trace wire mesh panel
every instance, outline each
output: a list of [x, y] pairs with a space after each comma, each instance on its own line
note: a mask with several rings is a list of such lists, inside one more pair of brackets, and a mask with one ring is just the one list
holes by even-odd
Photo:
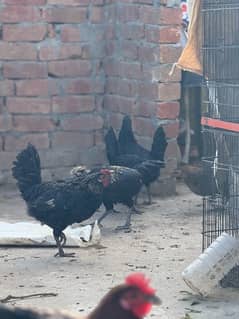
[[[203, 46], [202, 50], [204, 75], [204, 90], [202, 115], [204, 120], [204, 124], [202, 132], [203, 138], [203, 161], [209, 170], [212, 181], [213, 189], [210, 196], [203, 199], [203, 249], [207, 248], [222, 232], [226, 232], [233, 236], [239, 236], [239, 123], [239, 89], [239, 34], [238, 30], [239, 22], [239, 0], [202, 0], [203, 38]], [[239, 287], [239, 267], [235, 267], [221, 282], [223, 287], [230, 286]]]
[[202, 8], [204, 32], [203, 33], [203, 67], [206, 78], [210, 81], [222, 81], [231, 82], [235, 81], [238, 82], [239, 66], [237, 62], [239, 54], [239, 34], [238, 30], [239, 14], [239, 2], [236, 0], [203, 0]]

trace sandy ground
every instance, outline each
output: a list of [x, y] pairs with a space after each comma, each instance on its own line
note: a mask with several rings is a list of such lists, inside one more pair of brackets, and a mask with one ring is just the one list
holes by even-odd
[[[39, 293], [57, 293], [54, 297], [37, 298], [18, 300], [9, 303], [13, 305], [29, 305], [33, 306], [72, 309], [77, 312], [88, 313], [97, 303], [100, 298], [113, 286], [122, 282], [123, 278], [132, 271], [142, 271], [152, 278], [152, 282], [163, 302], [163, 306], [153, 309], [150, 316], [163, 319], [232, 318], [238, 318], [239, 309], [238, 296], [238, 290], [228, 289], [218, 289], [212, 297], [204, 300], [193, 294], [191, 290], [185, 284], [181, 277], [181, 271], [201, 253], [201, 242], [202, 200], [188, 191], [185, 186], [179, 184], [177, 196], [164, 199], [154, 198], [154, 204], [149, 207], [141, 207], [145, 213], [141, 215], [134, 215], [132, 221], [133, 229], [132, 233], [115, 232], [114, 228], [123, 222], [124, 214], [114, 214], [104, 221], [101, 244], [98, 248], [76, 249], [66, 249], [70, 252], [75, 251], [77, 256], [73, 258], [53, 258], [56, 248], [0, 248], [0, 300], [10, 295], [17, 296]], [[21, 221], [29, 219], [25, 214], [25, 205], [15, 192], [1, 192], [0, 197], [0, 221]]]

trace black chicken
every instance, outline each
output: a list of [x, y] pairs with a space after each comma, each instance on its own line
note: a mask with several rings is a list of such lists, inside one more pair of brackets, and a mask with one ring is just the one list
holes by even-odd
[[61, 257], [70, 256], [70, 254], [65, 254], [63, 249], [66, 239], [63, 231], [68, 225], [85, 220], [91, 217], [95, 211], [99, 208], [102, 202], [102, 195], [104, 187], [109, 185], [111, 177], [109, 170], [103, 170], [83, 175], [85, 176], [71, 178], [61, 181], [42, 182], [41, 177], [41, 170], [39, 154], [34, 146], [29, 144], [26, 149], [22, 150], [17, 156], [16, 160], [12, 169], [13, 175], [17, 179], [17, 184], [23, 198], [27, 205], [29, 215], [52, 228], [54, 237], [59, 251], [57, 255]]
[[125, 283], [112, 288], [103, 298], [94, 310], [87, 316], [81, 316], [77, 314], [75, 315], [60, 311], [40, 310], [24, 308], [13, 308], [2, 306], [0, 308], [0, 318], [3, 319], [143, 319], [151, 310], [153, 304], [157, 305], [161, 304], [161, 300], [155, 295], [155, 291], [149, 284], [149, 280], [140, 273], [134, 273], [126, 277]]
[[[112, 126], [108, 131], [105, 137], [106, 151], [108, 160], [111, 165], [123, 166], [135, 169], [141, 174], [142, 180], [147, 190], [148, 198], [148, 204], [151, 204], [150, 184], [155, 181], [160, 175], [160, 170], [164, 165], [163, 158], [164, 160], [164, 155], [167, 145], [165, 134], [162, 128], [159, 128], [156, 133], [157, 139], [154, 139], [151, 152], [143, 149], [142, 154], [146, 154], [148, 152], [148, 159], [143, 156], [135, 154], [130, 153], [126, 154], [122, 154], [114, 131]], [[150, 154], [158, 155], [158, 160], [149, 158], [152, 158]], [[138, 149], [140, 151], [141, 145]], [[136, 146], [135, 150], [137, 150]], [[158, 147], [155, 146], [158, 145]]]
[[[98, 221], [99, 223], [114, 210], [114, 204], [121, 203], [129, 208], [125, 224], [116, 228], [116, 230], [120, 230], [124, 229], [129, 231], [131, 223], [131, 216], [134, 210], [134, 202], [133, 198], [138, 194], [142, 186], [142, 181], [141, 174], [137, 170], [119, 166], [109, 166], [105, 167], [101, 167], [100, 169], [108, 169], [111, 173], [112, 176], [110, 184], [104, 188], [103, 195], [103, 203], [105, 207], [105, 213], [100, 217]], [[80, 176], [83, 174], [95, 172], [99, 171], [99, 167], [91, 170], [86, 170], [84, 167], [80, 166], [72, 169], [71, 174], [73, 175]]]
[[162, 127], [158, 127], [154, 134], [152, 146], [150, 151], [138, 144], [133, 133], [132, 126], [132, 122], [130, 116], [126, 115], [123, 120], [121, 128], [119, 134], [118, 145], [119, 143], [119, 154], [132, 154], [136, 155], [142, 159], [147, 160], [157, 160], [164, 161], [164, 156], [166, 148], [168, 144], [166, 140], [165, 132]]

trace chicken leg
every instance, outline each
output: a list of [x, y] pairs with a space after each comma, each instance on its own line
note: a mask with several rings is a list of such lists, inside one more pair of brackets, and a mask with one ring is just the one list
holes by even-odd
[[103, 227], [101, 223], [103, 219], [109, 215], [109, 214], [113, 213], [113, 210], [111, 209], [106, 210], [108, 209], [105, 210], [105, 211], [98, 220], [98, 225], [102, 227]]
[[57, 253], [53, 256], [58, 257], [56, 256], [63, 257], [72, 257], [76, 254], [74, 253], [70, 253], [66, 254], [63, 249], [64, 244], [65, 246], [66, 241], [66, 237], [64, 233], [62, 232], [61, 231], [60, 236], [54, 229], [53, 231], [53, 235], [56, 242], [57, 247], [58, 249], [58, 253]]
[[150, 187], [150, 185], [148, 185], [147, 187], [146, 185], [146, 190], [148, 198], [148, 201], [143, 204], [147, 205], [151, 205], [152, 203], [152, 197]]
[[131, 232], [131, 218], [133, 211], [133, 207], [130, 207], [127, 213], [127, 215], [126, 220], [124, 225], [116, 227], [115, 231], [116, 229], [116, 231], [121, 230], [125, 230], [127, 232]]

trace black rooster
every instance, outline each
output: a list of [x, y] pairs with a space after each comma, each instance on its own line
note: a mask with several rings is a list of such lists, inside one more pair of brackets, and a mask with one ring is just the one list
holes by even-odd
[[[139, 145], [132, 146], [131, 152], [133, 149], [136, 153], [125, 153], [127, 148], [126, 147], [123, 151], [118, 142], [114, 131], [112, 126], [108, 131], [105, 137], [106, 151], [108, 160], [111, 165], [123, 166], [136, 169], [141, 175], [143, 183], [147, 189], [148, 199], [148, 204], [151, 204], [152, 200], [151, 201], [150, 184], [155, 181], [160, 175], [160, 170], [164, 165], [164, 155], [167, 145], [165, 134], [162, 128], [157, 129], [153, 143], [151, 152], [147, 151]], [[130, 140], [133, 141], [134, 137], [133, 135], [129, 133]], [[123, 120], [128, 124], [128, 116]], [[128, 143], [128, 147], [131, 148], [130, 143]], [[123, 127], [125, 127], [124, 122]]]
[[111, 176], [109, 170], [102, 170], [79, 177], [70, 178], [63, 181], [42, 182], [41, 177], [41, 170], [39, 154], [34, 146], [29, 144], [26, 149], [22, 150], [17, 156], [16, 160], [12, 169], [13, 175], [17, 179], [17, 184], [23, 198], [27, 205], [29, 215], [52, 228], [54, 237], [59, 251], [57, 255], [61, 257], [70, 256], [70, 254], [65, 254], [62, 247], [65, 244], [66, 238], [63, 231], [68, 225], [85, 220], [91, 217], [95, 211], [99, 208], [102, 202], [102, 196], [103, 190], [110, 182]]
[[142, 186], [142, 181], [141, 174], [137, 170], [119, 166], [110, 166], [91, 169], [93, 170], [88, 170], [81, 166], [72, 169], [71, 174], [73, 175], [80, 176], [83, 174], [95, 172], [99, 171], [99, 169], [108, 169], [111, 173], [112, 176], [110, 184], [104, 188], [103, 195], [103, 203], [106, 210], [104, 214], [98, 219], [99, 224], [103, 219], [114, 211], [114, 204], [121, 203], [129, 208], [125, 224], [116, 228], [116, 230], [120, 230], [124, 229], [130, 231], [131, 220], [131, 216], [134, 210], [134, 202], [133, 198], [138, 194]]

